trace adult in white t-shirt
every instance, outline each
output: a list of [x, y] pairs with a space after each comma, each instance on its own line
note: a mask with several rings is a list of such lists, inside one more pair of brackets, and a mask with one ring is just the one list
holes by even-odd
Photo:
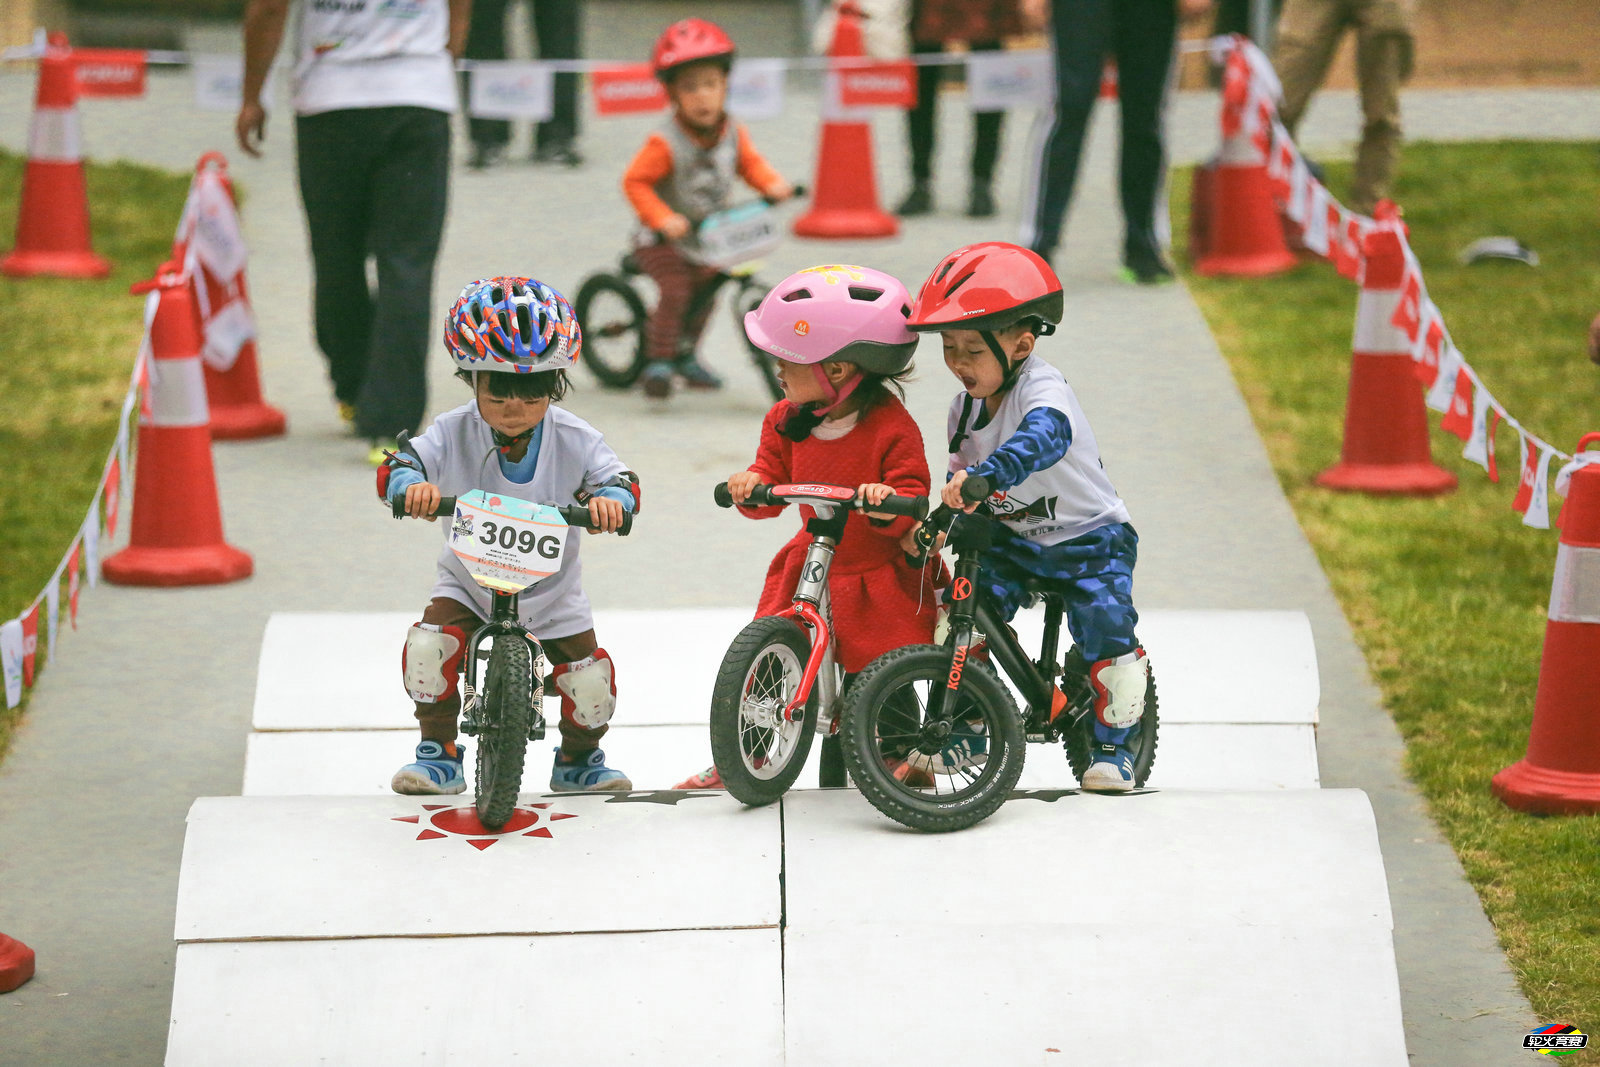
[[[258, 157], [267, 127], [260, 93], [287, 26], [291, 6], [299, 8], [294, 34], [294, 87], [298, 172], [314, 264], [314, 315], [317, 342], [327, 360], [340, 414], [372, 447], [420, 427], [426, 411], [426, 357], [431, 340], [432, 279], [447, 203], [451, 114], [457, 105], [453, 66], [465, 39], [472, 0], [249, 0], [244, 19], [245, 68], [243, 102], [235, 126], [243, 151]], [[376, 262], [376, 290], [367, 281], [368, 258]]]

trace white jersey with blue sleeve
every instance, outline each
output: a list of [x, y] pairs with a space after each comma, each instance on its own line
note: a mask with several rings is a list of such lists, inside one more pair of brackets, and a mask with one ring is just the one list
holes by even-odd
[[1013, 435], [1029, 412], [1044, 407], [1063, 413], [1070, 424], [1071, 440], [1063, 457], [1053, 465], [1028, 475], [1018, 484], [994, 494], [989, 501], [995, 514], [1017, 535], [1040, 545], [1054, 545], [1083, 535], [1102, 525], [1130, 522], [1127, 510], [1103, 469], [1095, 436], [1071, 388], [1059, 371], [1036, 354], [1022, 362], [994, 417], [979, 427], [984, 405], [964, 392], [957, 395], [951, 406], [947, 426], [949, 440], [961, 436], [949, 461], [950, 473], [978, 466]]
[[[545, 417], [539, 453], [531, 482], [514, 482], [502, 472], [491, 429], [478, 412], [476, 402], [471, 401], [436, 418], [428, 430], [410, 442], [423, 465], [426, 479], [438, 487], [442, 495], [458, 496], [476, 489], [538, 503], [561, 505], [577, 504], [579, 494], [593, 494], [627, 470], [597, 429], [576, 415], [552, 404]], [[582, 587], [581, 537], [570, 537], [561, 571], [521, 593], [519, 605], [523, 624], [541, 639], [562, 638], [593, 628], [591, 607]], [[485, 619], [490, 613], [491, 595], [473, 580], [447, 544], [439, 554], [437, 578], [431, 596], [445, 596], [474, 606]]]

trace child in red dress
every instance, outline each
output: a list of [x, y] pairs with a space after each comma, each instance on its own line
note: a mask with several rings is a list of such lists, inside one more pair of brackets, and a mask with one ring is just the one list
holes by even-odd
[[[917, 338], [905, 327], [911, 299], [904, 286], [888, 274], [856, 266], [821, 266], [799, 272], [780, 282], [744, 321], [750, 341], [776, 358], [786, 397], [765, 415], [756, 461], [727, 480], [732, 499], [741, 505], [756, 485], [810, 482], [856, 486], [867, 501], [876, 504], [892, 494], [927, 495], [931, 484], [921, 433], [899, 397], [899, 380], [909, 374]], [[838, 662], [848, 674], [857, 673], [879, 655], [906, 645], [932, 643], [937, 604], [933, 591], [920, 589], [921, 574], [907, 563], [899, 540], [916, 524], [910, 519], [852, 511], [831, 567], [829, 585]], [[803, 528], [811, 509], [801, 507], [801, 530], [773, 557], [758, 606], [757, 617], [777, 614], [789, 608], [811, 536]], [[678, 784], [677, 788], [722, 788], [721, 777], [714, 766]], [[740, 508], [753, 519], [776, 517], [781, 507]], [[837, 738], [824, 739], [824, 767], [830, 762], [828, 748]]]

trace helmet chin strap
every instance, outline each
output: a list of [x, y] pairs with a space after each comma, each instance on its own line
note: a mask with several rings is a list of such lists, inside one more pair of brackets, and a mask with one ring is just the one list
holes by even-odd
[[858, 368], [841, 388], [836, 388], [824, 371], [821, 364], [812, 364], [812, 370], [818, 383], [829, 401], [825, 404], [812, 409], [817, 415], [825, 415], [835, 409], [847, 399], [862, 382], [863, 377]]
[[507, 454], [520, 443], [529, 441], [537, 428], [537, 425], [514, 436], [506, 434], [491, 426], [491, 432], [494, 443], [502, 454]]

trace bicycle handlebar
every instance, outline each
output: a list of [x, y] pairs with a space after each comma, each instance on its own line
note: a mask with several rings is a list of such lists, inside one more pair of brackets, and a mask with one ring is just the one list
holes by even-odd
[[[923, 566], [942, 527], [946, 526], [953, 517], [965, 512], [942, 504], [930, 514], [914, 536], [914, 543], [919, 547], [919, 553], [905, 553], [907, 564], [919, 569]], [[991, 495], [991, 483], [987, 477], [979, 475], [968, 475], [961, 487], [961, 498], [969, 504], [979, 504]]]
[[[878, 504], [870, 504], [860, 498], [856, 490], [846, 487], [811, 485], [786, 485], [772, 486], [761, 484], [754, 488], [740, 507], [781, 506], [795, 502], [810, 502], [837, 505], [860, 510], [909, 517], [921, 521], [927, 517], [929, 500], [924, 496], [898, 495], [890, 496]], [[719, 507], [730, 508], [736, 506], [725, 481], [714, 488], [714, 499]]]
[[[580, 505], [552, 505], [568, 525], [588, 529], [599, 529], [593, 522], [588, 507]], [[440, 517], [453, 515], [457, 500], [456, 496], [442, 496], [431, 517]], [[624, 511], [622, 525], [614, 532], [619, 536], [627, 536], [631, 531], [634, 516], [632, 512]], [[394, 519], [406, 517], [404, 500], [402, 496], [391, 502]]]

